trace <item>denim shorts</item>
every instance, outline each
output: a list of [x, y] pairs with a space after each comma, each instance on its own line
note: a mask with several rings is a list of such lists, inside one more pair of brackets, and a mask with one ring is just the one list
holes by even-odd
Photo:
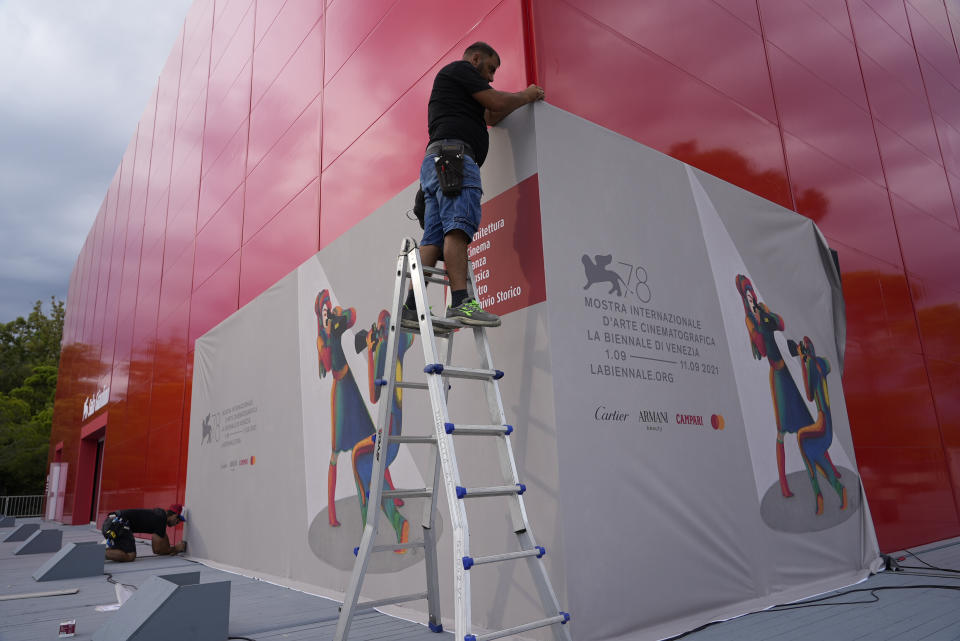
[[446, 234], [455, 229], [463, 230], [471, 239], [479, 227], [481, 216], [481, 202], [482, 191], [479, 167], [471, 156], [464, 155], [464, 168], [463, 189], [457, 197], [452, 198], [445, 196], [440, 188], [435, 165], [436, 154], [427, 154], [423, 161], [420, 173], [420, 183], [424, 193], [425, 201], [424, 232], [421, 245], [443, 246], [443, 239]]

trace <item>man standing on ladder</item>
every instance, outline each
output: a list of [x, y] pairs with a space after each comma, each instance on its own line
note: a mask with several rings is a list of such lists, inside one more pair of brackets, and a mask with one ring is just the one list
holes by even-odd
[[[544, 98], [544, 89], [532, 84], [521, 92], [511, 93], [499, 91], [489, 86], [502, 61], [495, 50], [484, 42], [477, 42], [466, 48], [462, 59], [444, 66], [435, 78], [428, 106], [428, 124], [429, 142], [420, 172], [420, 182], [425, 204], [424, 229], [420, 252], [424, 264], [432, 268], [440, 259], [444, 260], [451, 288], [452, 301], [446, 312], [446, 317], [467, 325], [495, 327], [501, 323], [499, 316], [483, 310], [475, 299], [467, 295], [468, 247], [480, 224], [482, 187], [479, 168], [485, 160], [489, 145], [487, 126], [492, 126], [521, 106]], [[418, 327], [416, 304], [411, 288], [402, 313], [402, 325], [412, 328]]]

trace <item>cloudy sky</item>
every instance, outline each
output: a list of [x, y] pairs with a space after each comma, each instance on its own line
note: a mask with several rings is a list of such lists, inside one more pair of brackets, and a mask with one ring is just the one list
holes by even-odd
[[70, 273], [84, 241], [184, 21], [191, 0], [0, 0], [0, 323], [28, 313], [36, 300], [55, 296], [66, 301]]

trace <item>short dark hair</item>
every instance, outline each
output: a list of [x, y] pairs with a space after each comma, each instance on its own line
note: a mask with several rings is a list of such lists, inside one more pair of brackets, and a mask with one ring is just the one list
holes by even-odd
[[464, 53], [464, 57], [468, 57], [476, 53], [482, 53], [483, 55], [496, 57], [499, 63], [500, 59], [499, 54], [488, 44], [482, 41], [477, 41], [465, 49]]

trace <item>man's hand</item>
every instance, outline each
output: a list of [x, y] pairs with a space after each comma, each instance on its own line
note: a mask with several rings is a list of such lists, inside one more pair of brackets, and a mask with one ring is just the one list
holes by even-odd
[[530, 84], [522, 93], [527, 97], [527, 102], [534, 102], [539, 100], [543, 100], [545, 95], [544, 89], [534, 84]]
[[493, 126], [517, 108], [544, 98], [544, 91], [541, 87], [532, 84], [522, 91], [514, 93], [501, 92], [492, 88], [473, 94], [473, 97], [485, 107], [485, 120], [488, 126]]

